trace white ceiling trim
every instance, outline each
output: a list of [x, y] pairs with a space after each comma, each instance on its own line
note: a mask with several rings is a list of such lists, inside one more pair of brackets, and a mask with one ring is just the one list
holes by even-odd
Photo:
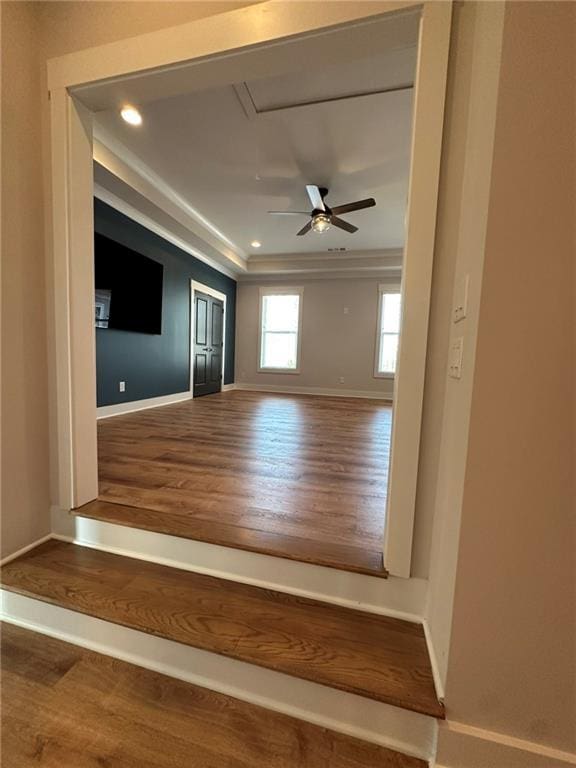
[[403, 249], [399, 248], [392, 249], [370, 250], [356, 250], [298, 253], [274, 254], [254, 254], [249, 257], [249, 270], [251, 264], [257, 264], [260, 262], [268, 262], [277, 261], [280, 263], [287, 260], [294, 262], [300, 261], [307, 262], [311, 260], [320, 261], [353, 261], [359, 259], [372, 259], [381, 261], [390, 262], [395, 266], [400, 266], [403, 258]]
[[170, 230], [161, 225], [129, 203], [98, 184], [94, 184], [94, 196], [137, 223], [216, 270], [237, 281], [239, 276], [238, 272], [227, 269], [195, 248], [189, 243], [173, 234]]
[[240, 103], [248, 120], [253, 121], [258, 117], [258, 113], [256, 109], [247, 84], [246, 82], [233, 84], [233, 88]]
[[287, 110], [296, 109], [347, 100], [366, 98], [400, 91], [413, 90], [413, 83], [404, 83], [392, 86], [342, 95], [296, 101], [277, 105], [272, 107], [260, 108], [256, 107], [248, 84], [244, 82], [245, 92], [235, 84], [234, 88], [246, 112], [246, 97], [249, 98], [254, 110], [254, 115], [246, 113], [250, 120], [260, 116]]
[[205, 256], [212, 255], [224, 261], [224, 266], [234, 271], [246, 269], [246, 253], [234, 243], [222, 232], [198, 212], [165, 181], [119, 141], [108, 134], [95, 124], [93, 147], [93, 156], [96, 162], [134, 189], [178, 221], [205, 244]]
[[242, 280], [266, 279], [270, 277], [286, 275], [321, 279], [339, 277], [392, 277], [399, 278], [401, 274], [403, 257], [402, 249], [389, 249], [378, 251], [357, 251], [350, 254], [346, 253], [296, 254], [291, 257], [259, 257], [249, 259], [247, 272], [242, 275]]
[[380, 270], [333, 270], [312, 271], [308, 272], [300, 271], [280, 273], [264, 273], [260, 274], [248, 273], [237, 277], [238, 282], [244, 284], [287, 283], [292, 283], [296, 280], [300, 281], [346, 279], [373, 279], [382, 282], [398, 283], [401, 278], [401, 269], [397, 268], [384, 272]]

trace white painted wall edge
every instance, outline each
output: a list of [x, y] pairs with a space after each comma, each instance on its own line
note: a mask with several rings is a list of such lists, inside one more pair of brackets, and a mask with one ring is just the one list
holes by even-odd
[[434, 649], [433, 639], [427, 619], [423, 617], [422, 622], [429, 657], [430, 661], [436, 693], [439, 700], [443, 702], [445, 698], [445, 689], [435, 648]]
[[101, 419], [142, 410], [185, 401], [192, 398], [192, 391], [185, 391], [168, 395], [134, 401], [130, 401], [106, 406], [97, 407], [97, 420]]
[[3, 620], [148, 669], [343, 733], [427, 760], [432, 757], [437, 729], [437, 722], [432, 718], [304, 680], [197, 649], [16, 594], [2, 591], [2, 616]]
[[[527, 740], [454, 721], [447, 720], [439, 724], [439, 735], [445, 742], [452, 737], [458, 740], [458, 753], [474, 756], [474, 765], [489, 764], [477, 762], [483, 760], [482, 753], [483, 748], [490, 751], [485, 760], [489, 760], [491, 765], [506, 766], [506, 768], [553, 768], [570, 765], [576, 765], [576, 753], [561, 750], [539, 743]], [[435, 762], [436, 768], [452, 768], [450, 764], [443, 766]], [[457, 768], [468, 768], [468, 763], [463, 764], [459, 763]]]
[[286, 593], [418, 623], [422, 621], [426, 597], [427, 581], [423, 579], [379, 578], [281, 558], [124, 526], [53, 510], [54, 537], [66, 541], [123, 556], [130, 557]]
[[253, 384], [238, 382], [233, 387], [238, 390], [275, 393], [294, 394], [306, 394], [323, 396], [378, 399], [393, 403], [393, 396], [388, 393], [381, 393], [377, 391], [361, 390], [336, 389], [316, 387], [310, 387], [279, 385]]

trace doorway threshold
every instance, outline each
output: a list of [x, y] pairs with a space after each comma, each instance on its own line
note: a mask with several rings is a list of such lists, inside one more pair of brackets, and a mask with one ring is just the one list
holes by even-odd
[[386, 578], [388, 574], [384, 567], [382, 551], [362, 549], [337, 543], [318, 542], [293, 536], [221, 524], [214, 520], [207, 521], [158, 511], [142, 507], [96, 500], [72, 511], [74, 515], [133, 528], [239, 549], [376, 577]]

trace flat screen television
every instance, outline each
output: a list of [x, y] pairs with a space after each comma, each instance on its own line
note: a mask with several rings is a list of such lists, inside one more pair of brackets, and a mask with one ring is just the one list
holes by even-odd
[[95, 233], [95, 324], [97, 328], [123, 330], [151, 334], [162, 334], [163, 265], [103, 235]]

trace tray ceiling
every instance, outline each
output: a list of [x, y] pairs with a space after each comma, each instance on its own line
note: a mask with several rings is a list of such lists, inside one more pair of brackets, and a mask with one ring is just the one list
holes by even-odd
[[[122, 148], [143, 167], [149, 169], [194, 210], [200, 218], [241, 253], [274, 255], [322, 252], [342, 248], [355, 251], [401, 248], [404, 243], [404, 220], [408, 183], [412, 112], [412, 85], [416, 59], [415, 46], [368, 58], [361, 58], [310, 72], [305, 71], [207, 90], [142, 105], [143, 124], [135, 128], [124, 123], [116, 110], [96, 114], [96, 131], [101, 140]], [[267, 210], [309, 210], [305, 184], [329, 187], [328, 203], [332, 206], [367, 197], [375, 197], [378, 207], [343, 216], [360, 228], [354, 235], [332, 228], [326, 233], [296, 237], [296, 233], [306, 221], [305, 217], [273, 217]], [[250, 244], [256, 239], [263, 244], [257, 252]]]

